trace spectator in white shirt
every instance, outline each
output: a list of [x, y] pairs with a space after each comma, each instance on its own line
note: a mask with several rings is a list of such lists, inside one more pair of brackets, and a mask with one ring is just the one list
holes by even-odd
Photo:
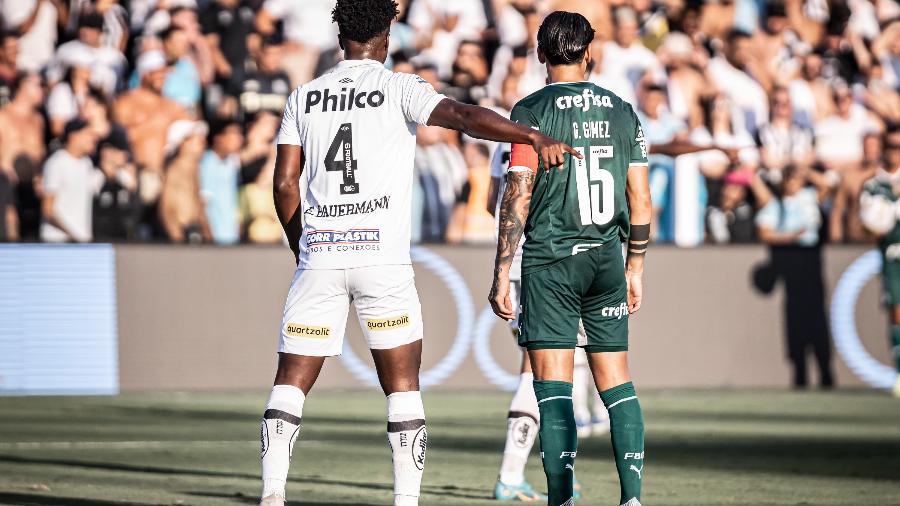
[[843, 170], [858, 167], [863, 159], [863, 139], [867, 133], [879, 130], [878, 125], [871, 119], [865, 108], [855, 102], [850, 89], [844, 85], [835, 87], [833, 95], [836, 106], [836, 113], [831, 115], [820, 121], [815, 126], [815, 137], [816, 155], [820, 163], [830, 170]]
[[713, 58], [708, 65], [708, 71], [710, 79], [729, 100], [740, 109], [744, 116], [744, 122], [749, 133], [755, 134], [757, 127], [768, 120], [768, 99], [765, 89], [749, 73], [754, 47], [750, 35], [733, 29], [727, 36], [724, 54]]
[[81, 107], [90, 91], [90, 82], [93, 60], [88, 52], [80, 51], [71, 55], [66, 72], [62, 80], [52, 87], [47, 99], [46, 108], [51, 133], [55, 138], [61, 135], [64, 127], [68, 122], [78, 116]]
[[269, 36], [275, 34], [278, 21], [283, 23], [283, 35], [287, 42], [284, 53], [283, 66], [288, 73], [293, 87], [306, 82], [312, 78], [321, 53], [338, 45], [336, 24], [330, 22], [334, 0], [265, 0], [256, 16], [256, 28], [262, 35]]
[[621, 7], [615, 11], [615, 21], [614, 40], [606, 42], [603, 49], [603, 64], [602, 73], [625, 78], [632, 82], [632, 87], [636, 90], [640, 80], [648, 73], [653, 81], [660, 82], [664, 81], [665, 73], [655, 53], [644, 46], [638, 37], [638, 22], [636, 12], [629, 7]]
[[123, 54], [115, 47], [103, 45], [102, 41], [103, 17], [95, 12], [83, 16], [79, 19], [78, 38], [63, 44], [59, 47], [48, 71], [50, 81], [55, 82], [62, 78], [66, 69], [90, 59], [90, 74], [91, 84], [100, 89], [108, 96], [112, 96], [120, 87], [120, 83], [126, 64], [126, 60]]
[[477, 40], [482, 38], [482, 31], [488, 26], [482, 0], [417, 0], [410, 5], [407, 21], [415, 31], [423, 48], [422, 55], [425, 59], [437, 65], [441, 77], [449, 76], [458, 44], [464, 40]]
[[65, 3], [61, 0], [5, 0], [0, 2], [0, 17], [3, 21], [5, 29], [18, 31], [22, 36], [19, 41], [19, 52], [17, 61], [19, 69], [29, 72], [40, 72], [52, 58], [56, 47], [58, 24], [65, 21]]
[[48, 158], [44, 165], [42, 210], [41, 239], [45, 242], [90, 242], [92, 238], [92, 211], [93, 197], [102, 181], [102, 173], [98, 172], [90, 158], [95, 151], [97, 143], [96, 135], [85, 120], [77, 118], [66, 124], [63, 135], [64, 146]]

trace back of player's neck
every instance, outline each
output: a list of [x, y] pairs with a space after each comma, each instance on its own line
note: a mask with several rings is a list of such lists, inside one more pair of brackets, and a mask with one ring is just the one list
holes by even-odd
[[585, 78], [585, 74], [580, 66], [561, 66], [551, 68], [548, 72], [550, 84], [577, 83], [584, 82]]

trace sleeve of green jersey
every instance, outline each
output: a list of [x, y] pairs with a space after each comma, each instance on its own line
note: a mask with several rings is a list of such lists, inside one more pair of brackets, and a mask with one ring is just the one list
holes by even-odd
[[642, 128], [640, 121], [632, 108], [629, 104], [629, 109], [634, 126], [631, 144], [631, 148], [630, 165], [644, 166], [648, 165], [648, 146]]
[[526, 125], [539, 130], [539, 122], [535, 114], [529, 109], [519, 104], [516, 104], [510, 114], [510, 119], [515, 122]]

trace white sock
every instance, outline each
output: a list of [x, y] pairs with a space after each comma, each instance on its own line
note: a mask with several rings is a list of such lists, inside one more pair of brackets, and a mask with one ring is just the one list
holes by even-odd
[[573, 392], [572, 394], [575, 419], [580, 422], [590, 422], [591, 416], [591, 412], [588, 405], [589, 388], [593, 391], [590, 370], [587, 363], [579, 363], [576, 360], [573, 373]]
[[261, 450], [263, 487], [262, 498], [275, 493], [285, 496], [285, 488], [293, 445], [299, 435], [300, 423], [305, 396], [300, 389], [289, 385], [274, 385], [261, 424]]
[[420, 392], [416, 391], [397, 392], [387, 396], [388, 421], [387, 425], [388, 439], [392, 452], [394, 479], [395, 506], [417, 506], [424, 468], [427, 443], [427, 433], [425, 425], [425, 414]]
[[533, 373], [521, 373], [519, 384], [510, 405], [507, 434], [500, 472], [500, 481], [508, 485], [518, 485], [524, 481], [524, 470], [530, 453], [538, 433], [539, 417], [539, 410], [533, 387]]

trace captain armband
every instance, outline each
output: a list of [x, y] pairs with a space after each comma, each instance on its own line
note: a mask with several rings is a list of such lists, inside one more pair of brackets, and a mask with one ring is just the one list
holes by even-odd
[[512, 144], [511, 149], [508, 172], [529, 172], [534, 173], [538, 170], [540, 161], [537, 153], [531, 145], [525, 144]]
[[630, 234], [628, 242], [628, 255], [643, 255], [646, 253], [650, 239], [650, 225], [648, 224], [637, 225], [631, 224]]

